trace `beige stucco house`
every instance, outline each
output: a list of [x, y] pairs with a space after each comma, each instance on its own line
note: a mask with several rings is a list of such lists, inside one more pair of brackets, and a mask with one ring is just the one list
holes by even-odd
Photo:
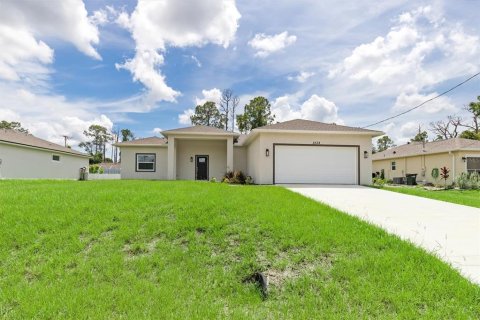
[[79, 179], [80, 175], [80, 168], [84, 167], [88, 168], [89, 162], [89, 155], [58, 145], [36, 137], [32, 135], [11, 130], [0, 129], [0, 179]]
[[391, 148], [385, 151], [377, 153], [372, 156], [373, 164], [373, 172], [380, 174], [383, 170], [386, 179], [392, 179], [396, 177], [405, 177], [406, 174], [417, 174], [417, 183], [435, 183], [434, 179], [431, 174], [433, 168], [447, 167], [450, 171], [450, 178], [446, 181], [451, 184], [461, 173], [466, 172], [480, 171], [480, 141], [457, 138], [435, 141], [423, 143], [419, 142], [411, 143], [397, 147]]
[[383, 134], [383, 132], [306, 120], [293, 120], [253, 129], [248, 135], [244, 135], [207, 126], [196, 126], [162, 131], [163, 138], [153, 137], [125, 142], [117, 144], [121, 151], [121, 179], [198, 180], [208, 180], [215, 177], [219, 182], [227, 170], [239, 170], [252, 177], [257, 184], [309, 183], [342, 184], [371, 184], [372, 164], [370, 154], [372, 138]]

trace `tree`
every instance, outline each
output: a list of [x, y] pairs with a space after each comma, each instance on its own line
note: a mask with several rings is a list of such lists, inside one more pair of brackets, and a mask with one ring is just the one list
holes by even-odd
[[430, 131], [436, 135], [436, 140], [441, 140], [445, 139], [456, 138], [459, 134], [459, 127], [462, 126], [462, 119], [457, 116], [448, 116], [447, 121], [443, 121], [443, 120], [435, 122], [430, 122]]
[[465, 110], [469, 112], [471, 114], [472, 118], [472, 123], [470, 124], [462, 124], [462, 126], [470, 128], [474, 133], [479, 134], [480, 132], [480, 96], [477, 96], [477, 101], [475, 102], [470, 102], [468, 106], [465, 107]]
[[235, 125], [236, 109], [238, 105], [239, 101], [238, 95], [236, 97], [231, 89], [224, 89], [221, 96], [220, 101], [220, 111], [223, 113], [225, 129], [228, 131], [230, 118], [232, 119], [231, 131], [234, 131]]
[[8, 129], [23, 133], [28, 133], [30, 132], [26, 129], [22, 127], [20, 122], [13, 122], [15, 121], [10, 122], [3, 120], [1, 121], [0, 122], [0, 129]]
[[383, 136], [377, 140], [377, 151], [380, 152], [384, 151], [392, 147], [396, 147], [395, 146], [394, 142], [389, 136], [385, 135]]
[[197, 105], [194, 113], [190, 118], [193, 125], [199, 125], [210, 126], [218, 128], [224, 128], [224, 118], [216, 106], [215, 102], [209, 101], [201, 105]]
[[472, 130], [466, 130], [461, 133], [459, 137], [461, 138], [473, 140], [480, 140], [480, 133], [476, 133]]
[[120, 131], [122, 138], [122, 142], [133, 140], [135, 139], [134, 133], [129, 129], [121, 129]]
[[428, 133], [426, 131], [422, 131], [420, 124], [418, 128], [418, 133], [415, 135], [416, 136], [409, 141], [413, 142], [427, 142], [428, 140]]
[[269, 101], [264, 97], [259, 96], [251, 100], [244, 108], [244, 113], [237, 116], [237, 123], [239, 130], [243, 133], [247, 133], [253, 129], [273, 123], [275, 117], [271, 113], [271, 106]]
[[86, 152], [93, 156], [93, 163], [99, 163], [97, 162], [100, 158], [100, 162], [105, 159], [106, 145], [111, 139], [111, 135], [107, 128], [100, 125], [93, 124], [88, 129], [83, 132], [86, 138], [90, 140], [90, 141], [83, 142], [78, 145], [83, 148], [84, 148]]

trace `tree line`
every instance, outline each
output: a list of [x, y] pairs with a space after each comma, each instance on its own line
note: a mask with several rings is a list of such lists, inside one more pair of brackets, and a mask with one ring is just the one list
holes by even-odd
[[268, 99], [259, 95], [248, 102], [244, 107], [243, 113], [237, 115], [237, 110], [239, 102], [239, 98], [235, 95], [231, 89], [226, 89], [222, 91], [219, 105], [213, 101], [208, 101], [195, 107], [194, 113], [190, 118], [192, 125], [199, 125], [210, 126], [226, 130], [234, 131], [236, 123], [238, 130], [242, 133], [247, 133], [253, 129], [273, 123], [275, 117], [271, 112], [271, 105]]
[[[456, 115], [450, 115], [445, 119], [434, 122], [430, 122], [428, 132], [419, 125], [417, 134], [412, 139], [411, 137], [410, 142], [429, 142], [429, 130], [434, 136], [433, 141], [443, 140], [460, 137], [461, 138], [475, 140], [480, 140], [480, 96], [477, 96], [477, 101], [473, 101], [464, 107], [464, 111], [466, 111], [467, 117], [466, 119]], [[373, 147], [373, 152], [381, 152], [396, 146], [393, 140], [387, 135], [385, 135], [377, 140], [377, 145]]]

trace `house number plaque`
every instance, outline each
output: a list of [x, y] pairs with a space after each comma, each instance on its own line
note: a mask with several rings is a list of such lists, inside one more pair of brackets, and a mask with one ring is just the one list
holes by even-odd
[[315, 145], [319, 145], [322, 143], [319, 141], [313, 141], [313, 144]]

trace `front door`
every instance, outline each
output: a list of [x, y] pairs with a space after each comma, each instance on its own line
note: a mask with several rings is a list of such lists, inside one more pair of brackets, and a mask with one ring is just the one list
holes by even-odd
[[195, 179], [198, 180], [209, 180], [208, 173], [208, 156], [204, 155], [196, 155], [196, 170]]

